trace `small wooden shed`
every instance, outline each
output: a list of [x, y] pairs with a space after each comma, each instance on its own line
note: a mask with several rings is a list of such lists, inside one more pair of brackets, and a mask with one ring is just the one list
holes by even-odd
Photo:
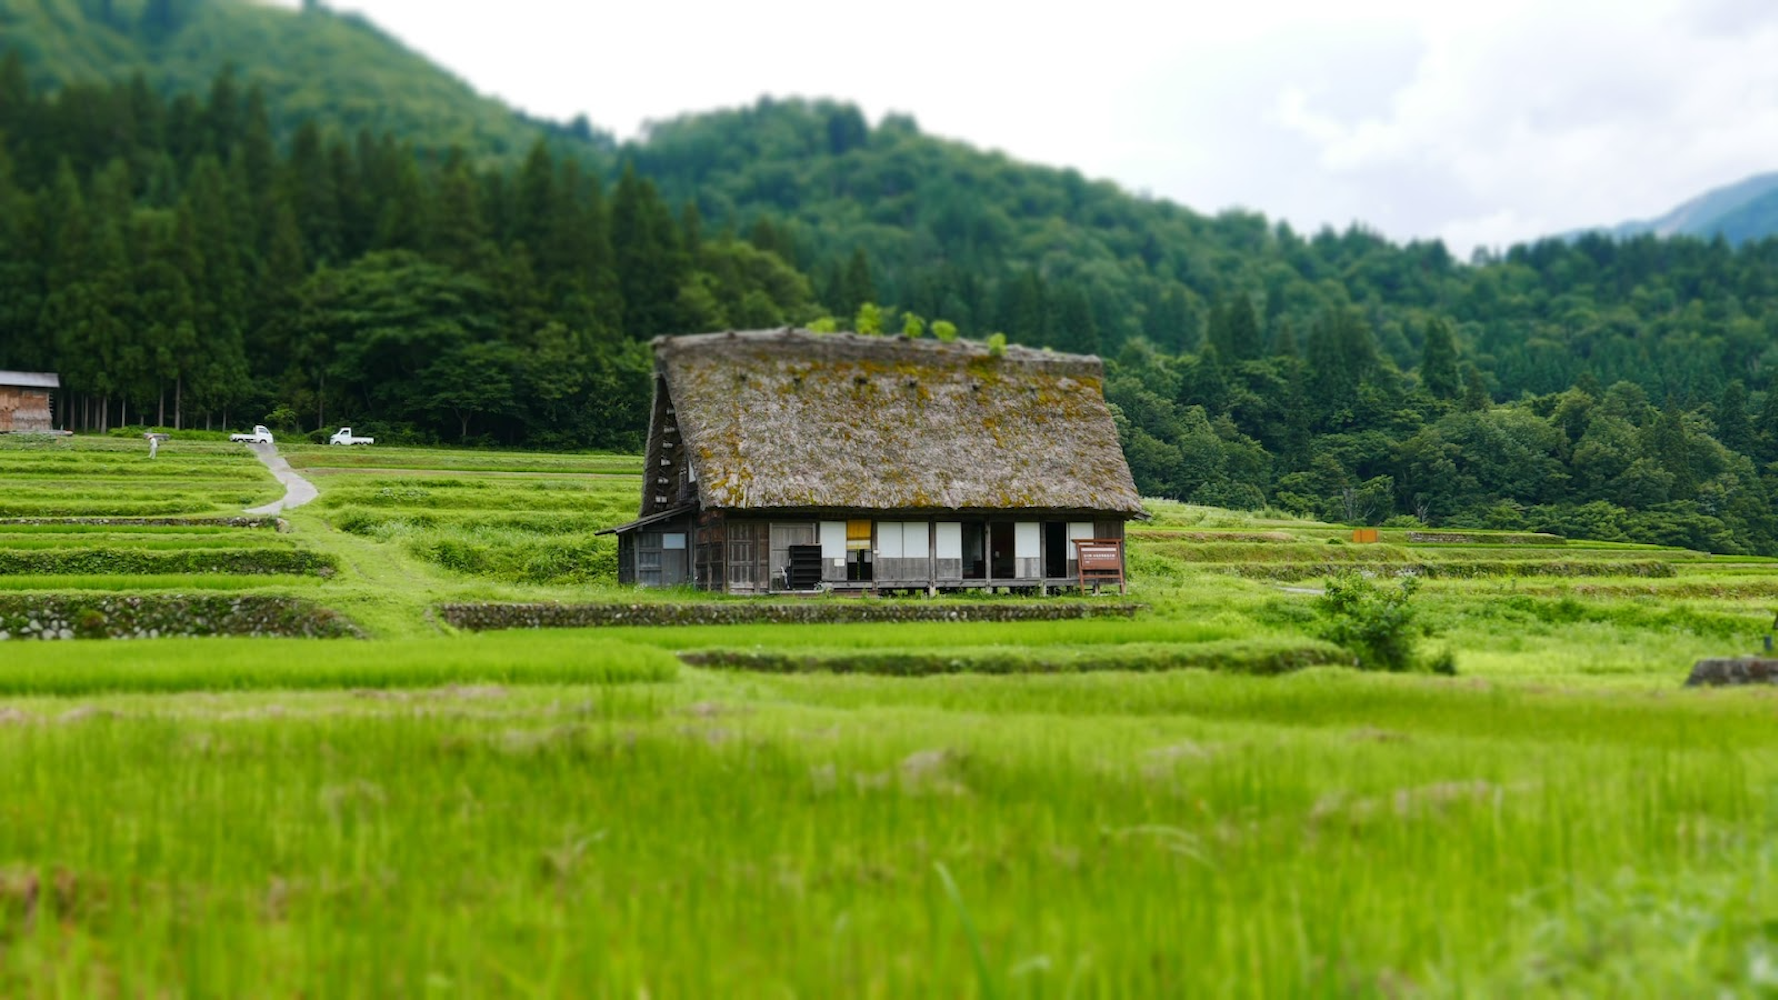
[[982, 344], [786, 329], [656, 338], [655, 386], [639, 518], [618, 528], [620, 582], [738, 593], [895, 589], [1058, 588], [1079, 583], [1075, 541], [1114, 542], [1121, 560], [1125, 521], [1145, 516], [1102, 392], [1100, 359], [1010, 346], [997, 355]]
[[54, 392], [60, 388], [59, 376], [54, 373], [43, 373], [0, 371], [0, 433], [46, 433], [54, 430], [52, 398]]

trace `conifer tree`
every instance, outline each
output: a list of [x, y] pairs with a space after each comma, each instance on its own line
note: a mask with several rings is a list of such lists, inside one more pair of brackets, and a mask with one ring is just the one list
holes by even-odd
[[482, 200], [482, 190], [461, 149], [452, 149], [435, 181], [432, 210], [425, 217], [425, 232], [422, 239], [423, 251], [433, 259], [460, 271], [481, 271], [486, 269], [489, 250], [486, 245], [491, 237]]
[[1229, 297], [1223, 305], [1223, 320], [1219, 327], [1220, 338], [1214, 341], [1224, 363], [1257, 359], [1264, 354], [1263, 338], [1251, 298], [1243, 292]]
[[4, 138], [0, 135], [0, 367], [36, 370], [51, 367], [50, 347], [35, 331], [41, 304], [42, 265], [39, 255], [32, 250], [35, 200], [19, 188], [13, 178], [12, 162]]
[[843, 269], [836, 272], [834, 286], [826, 296], [826, 303], [836, 315], [847, 316], [854, 315], [863, 304], [876, 301], [877, 294], [868, 257], [862, 247], [854, 249]]
[[1757, 451], [1753, 425], [1748, 412], [1748, 394], [1744, 383], [1738, 379], [1729, 381], [1716, 407], [1717, 440], [1732, 451], [1751, 456]]
[[1768, 385], [1755, 429], [1755, 439], [1760, 461], [1767, 464], [1778, 463], [1778, 379], [1773, 379]]
[[1673, 479], [1670, 495], [1675, 500], [1691, 499], [1696, 492], [1697, 478], [1680, 405], [1676, 398], [1670, 398], [1652, 427], [1649, 454]]
[[1068, 286], [1057, 295], [1055, 343], [1057, 349], [1079, 354], [1097, 354], [1101, 348], [1100, 335], [1087, 295], [1076, 286]]
[[611, 209], [611, 239], [622, 301], [624, 333], [639, 340], [679, 331], [677, 300], [688, 267], [671, 215], [659, 197], [652, 182], [637, 175], [633, 163], [627, 165], [614, 190]]
[[317, 263], [341, 260], [343, 251], [341, 209], [335, 188], [335, 177], [318, 127], [310, 120], [302, 124], [295, 133], [283, 172], [284, 200], [299, 228], [302, 240], [302, 255], [306, 260]]
[[1464, 381], [1464, 391], [1462, 401], [1463, 410], [1471, 412], [1485, 411], [1493, 405], [1493, 400], [1484, 375], [1478, 367], [1471, 363], [1466, 362], [1462, 366]]
[[1435, 399], [1448, 400], [1456, 398], [1461, 390], [1456, 348], [1450, 327], [1444, 320], [1435, 318], [1427, 323], [1420, 369], [1421, 383]]

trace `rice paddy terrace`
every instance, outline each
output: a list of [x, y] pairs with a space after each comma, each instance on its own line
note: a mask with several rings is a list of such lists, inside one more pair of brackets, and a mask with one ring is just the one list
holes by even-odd
[[[1778, 599], [1770, 560], [1528, 535], [1384, 529], [1377, 544], [1353, 544], [1349, 528], [1161, 503], [1132, 532], [1130, 597], [808, 600], [799, 606], [885, 609], [884, 620], [461, 631], [446, 607], [732, 605], [738, 602], [617, 588], [607, 526], [633, 516], [641, 469], [635, 457], [299, 447], [283, 451], [321, 497], [275, 519], [242, 514], [283, 491], [243, 447], [175, 439], [151, 461], [139, 440], [0, 440], [0, 797], [0, 993], [699, 995], [1671, 995], [1769, 990], [1777, 963], [1778, 734], [1765, 690], [1680, 690], [1693, 659], [1756, 650]], [[1316, 599], [1328, 575], [1350, 567], [1383, 579], [1413, 576], [1424, 645], [1453, 653], [1457, 677], [1362, 674], [1321, 632]], [[1071, 620], [1011, 620], [1035, 605], [1077, 608]]]

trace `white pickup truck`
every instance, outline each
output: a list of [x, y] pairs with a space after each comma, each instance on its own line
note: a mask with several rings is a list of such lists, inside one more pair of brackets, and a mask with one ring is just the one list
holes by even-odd
[[333, 445], [369, 445], [374, 444], [374, 437], [355, 437], [350, 427], [343, 427], [329, 438], [329, 443]]
[[265, 425], [256, 425], [251, 433], [239, 434], [232, 434], [229, 439], [231, 442], [248, 443], [273, 444], [273, 433]]

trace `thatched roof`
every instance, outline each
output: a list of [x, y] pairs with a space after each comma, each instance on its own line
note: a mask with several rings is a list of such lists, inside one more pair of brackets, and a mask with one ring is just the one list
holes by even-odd
[[1102, 392], [1103, 368], [1096, 357], [1059, 354], [1013, 346], [995, 358], [983, 344], [786, 330], [657, 338], [654, 351], [694, 471], [702, 506], [739, 509], [834, 508], [873, 510], [1053, 509], [1141, 514], [1142, 508]]

